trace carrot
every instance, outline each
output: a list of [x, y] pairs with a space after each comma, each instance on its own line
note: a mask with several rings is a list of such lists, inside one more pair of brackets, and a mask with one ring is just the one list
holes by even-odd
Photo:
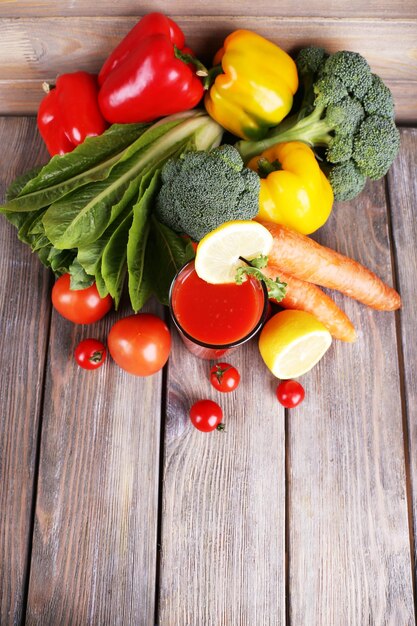
[[332, 336], [343, 341], [352, 342], [356, 340], [356, 332], [352, 323], [347, 316], [336, 304], [331, 298], [315, 285], [294, 277], [274, 266], [269, 265], [261, 270], [268, 277], [274, 279], [277, 277], [287, 284], [285, 297], [278, 304], [284, 308], [302, 310], [311, 313], [328, 329]]
[[401, 307], [401, 298], [395, 290], [387, 285], [371, 271], [356, 261], [318, 243], [311, 238], [278, 224], [259, 220], [270, 232], [274, 239], [273, 247], [268, 256], [268, 262], [272, 265], [297, 278], [324, 287], [337, 290], [344, 294], [353, 298], [370, 307], [380, 310], [391, 311]]

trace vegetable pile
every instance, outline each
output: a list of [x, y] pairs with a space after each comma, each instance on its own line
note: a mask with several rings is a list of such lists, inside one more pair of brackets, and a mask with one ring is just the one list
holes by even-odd
[[[278, 46], [254, 32], [240, 29], [230, 34], [215, 57], [211, 68], [205, 68], [186, 44], [184, 34], [174, 21], [159, 12], [144, 16], [106, 59], [98, 76], [82, 72], [60, 75], [43, 100], [38, 111], [38, 128], [52, 158], [46, 165], [13, 181], [0, 212], [16, 227], [18, 236], [57, 277], [53, 306], [74, 323], [88, 323], [92, 320], [83, 308], [83, 294], [94, 289], [104, 315], [113, 303], [116, 310], [126, 287], [133, 312], [138, 313], [152, 293], [167, 306], [170, 286], [176, 271], [195, 255], [196, 244], [226, 222], [254, 219], [270, 231], [274, 242], [268, 258], [254, 259], [236, 274], [237, 283], [251, 273], [269, 284], [271, 298], [287, 309], [299, 310], [316, 317], [332, 336], [345, 341], [354, 341], [357, 335], [349, 319], [319, 287], [335, 289], [371, 307], [392, 311], [402, 305], [398, 294], [362, 265], [318, 244], [307, 236], [325, 224], [336, 200], [350, 200], [362, 192], [368, 178], [375, 181], [386, 174], [399, 150], [399, 132], [395, 124], [393, 97], [389, 89], [358, 52], [342, 51], [331, 54], [318, 47], [303, 48], [294, 60]], [[148, 375], [161, 368], [169, 357], [170, 343], [166, 328], [157, 330], [163, 346], [159, 362], [136, 367], [121, 354], [125, 332], [118, 327], [111, 334], [110, 354], [123, 368], [138, 375]], [[296, 406], [305, 395], [294, 385], [290, 391], [281, 388], [277, 398], [286, 406]], [[71, 306], [62, 308], [58, 290], [74, 293]], [[221, 390], [222, 363], [211, 378]], [[156, 328], [158, 322], [140, 317], [140, 324]], [[134, 335], [134, 321], [129, 318], [126, 332]], [[222, 417], [217, 413], [210, 428], [218, 426]], [[229, 377], [234, 368], [226, 364]]]
[[297, 112], [269, 132], [265, 138], [256, 142], [240, 141], [239, 149], [243, 157], [247, 159], [276, 144], [289, 141], [302, 141], [314, 148], [321, 159], [321, 166], [328, 175], [336, 200], [347, 200], [355, 197], [363, 190], [367, 177], [375, 181], [386, 174], [399, 150], [399, 133], [394, 121], [394, 104], [391, 92], [379, 77], [372, 73], [367, 61], [358, 53], [344, 50], [328, 56], [322, 48], [310, 47], [300, 51], [296, 60], [299, 75], [302, 81], [301, 90], [303, 98]]
[[102, 135], [89, 138], [71, 152], [62, 156], [56, 156], [40, 171], [16, 181], [8, 191], [7, 203], [1, 208], [5, 215], [18, 229], [18, 236], [38, 254], [42, 262], [58, 275], [70, 273], [72, 289], [82, 289], [95, 283], [102, 299], [110, 293], [117, 309], [121, 297], [126, 276], [131, 304], [134, 311], [140, 310], [150, 295], [154, 292], [163, 304], [168, 304], [167, 296], [170, 283], [178, 268], [194, 254], [191, 244], [160, 222], [153, 213], [153, 202], [159, 186], [159, 176], [162, 166], [170, 158], [180, 156], [190, 150], [209, 150], [220, 142], [222, 134], [220, 126], [202, 111], [190, 111], [167, 117], [152, 125], [140, 124], [113, 125]]

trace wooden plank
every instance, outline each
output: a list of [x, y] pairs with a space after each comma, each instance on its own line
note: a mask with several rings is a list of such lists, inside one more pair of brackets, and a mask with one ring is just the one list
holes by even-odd
[[[185, 32], [189, 43], [199, 52], [213, 52], [219, 47], [224, 37], [233, 30], [240, 27], [253, 29], [290, 50], [298, 45], [326, 43], [330, 51], [348, 46], [364, 54], [376, 71], [384, 75], [386, 79], [397, 79], [411, 76], [417, 65], [412, 53], [416, 26], [415, 21], [397, 20], [372, 21], [368, 20], [338, 20], [330, 19], [314, 20], [267, 18], [230, 17], [226, 19], [209, 16], [203, 21], [198, 17], [185, 17], [178, 20]], [[107, 54], [137, 21], [133, 18], [97, 18], [93, 21], [88, 18], [76, 17], [68, 18], [2, 20], [2, 57], [1, 78], [41, 78], [76, 67], [80, 69], [98, 68]]]
[[[183, 28], [189, 43], [208, 62], [227, 34], [237, 28], [250, 28], [279, 44], [289, 52], [293, 52], [297, 46], [313, 44], [325, 46], [330, 51], [346, 48], [358, 51], [366, 57], [374, 71], [390, 84], [397, 85], [395, 93], [400, 120], [408, 121], [417, 120], [417, 114], [414, 104], [417, 99], [417, 61], [415, 55], [415, 37], [417, 30], [417, 21], [396, 19], [378, 20], [343, 20], [331, 18], [277, 18], [234, 16], [221, 17], [207, 16], [203, 21], [200, 17], [178, 16], [178, 22]], [[23, 105], [30, 81], [53, 81], [58, 73], [79, 70], [98, 71], [106, 56], [136, 22], [135, 17], [98, 17], [94, 19], [74, 16], [69, 18], [5, 19], [0, 20], [2, 36], [0, 43], [0, 57], [2, 61], [0, 69], [0, 101], [3, 112], [17, 110], [27, 113], [35, 112], [42, 93], [31, 83], [32, 102], [25, 110]]]
[[77, 327], [53, 312], [46, 384], [39, 480], [26, 624], [104, 624], [146, 626], [153, 624], [155, 589], [161, 387], [162, 373], [143, 379], [124, 373], [110, 358], [98, 371], [90, 372], [78, 368], [71, 355], [79, 339], [89, 336], [105, 339], [111, 324], [127, 312], [120, 311], [89, 327]]
[[[336, 342], [318, 366], [305, 378], [306, 400], [289, 418], [288, 480], [289, 522], [289, 585], [291, 623], [327, 626], [362, 626], [366, 624], [415, 624], [406, 490], [401, 391], [395, 314], [371, 310], [340, 295], [336, 301], [345, 309], [358, 331], [358, 341], [353, 345]], [[322, 242], [362, 262], [392, 285], [392, 271], [383, 180], [367, 185], [363, 194], [353, 202], [337, 205], [330, 220], [317, 236]]]
[[[308, 44], [324, 45], [331, 51], [348, 48], [358, 51], [366, 57], [374, 70], [387, 80], [416, 80], [417, 60], [414, 53], [417, 20], [388, 19], [384, 20], [365, 19], [357, 20], [325, 18], [316, 19], [233, 16], [206, 16], [204, 20], [197, 16], [178, 16], [178, 22], [184, 30], [189, 43], [198, 53], [208, 55], [217, 50], [226, 35], [237, 28], [249, 28], [274, 41], [289, 51]], [[68, 18], [2, 19], [0, 23], [2, 35], [0, 43], [1, 66], [0, 79], [47, 78], [66, 71], [78, 69], [99, 69], [105, 57], [137, 21], [135, 17], [98, 17], [93, 20], [87, 17], [72, 16]]]
[[294, 3], [290, 0], [283, 0], [278, 3], [272, 3], [264, 0], [254, 3], [250, 0], [222, 0], [215, 3], [211, 3], [204, 0], [194, 0], [191, 5], [189, 0], [171, 0], [168, 4], [162, 0], [145, 0], [139, 5], [131, 0], [121, 0], [115, 3], [108, 0], [98, 0], [86, 3], [82, 0], [69, 0], [65, 2], [61, 0], [59, 4], [50, 0], [38, 1], [2, 0], [0, 5], [3, 17], [9, 17], [67, 15], [98, 16], [143, 15], [152, 11], [158, 11], [172, 15], [197, 15], [201, 16], [209, 14], [224, 15], [266, 15], [278, 17], [283, 16], [291, 17], [296, 16], [315, 17], [380, 17], [384, 18], [393, 17], [417, 17], [417, 6], [413, 0], [406, 0], [400, 4], [392, 0], [369, 0], [366, 4], [360, 0], [353, 0], [348, 3], [336, 3], [331, 0], [312, 0], [307, 3]]
[[[6, 80], [0, 80], [0, 114], [5, 115], [22, 115], [27, 116], [36, 115], [40, 103], [44, 95], [41, 85], [42, 81], [40, 79], [24, 80], [10, 82]], [[407, 81], [397, 81], [391, 80], [386, 83], [392, 91], [395, 103], [396, 119], [399, 124], [413, 124], [416, 115], [414, 85]], [[55, 77], [51, 76], [46, 79], [53, 83]], [[417, 91], [417, 82], [415, 88]]]
[[[0, 224], [0, 368], [1, 375], [0, 388], [0, 624], [18, 624], [21, 620], [28, 573], [28, 564], [32, 527], [32, 506], [37, 467], [37, 447], [42, 399], [42, 392], [50, 313], [49, 294], [50, 283], [49, 275], [31, 255], [30, 251], [17, 241], [16, 230], [1, 215]], [[0, 134], [2, 146], [2, 165], [0, 177], [0, 201], [3, 201], [6, 188], [17, 175], [42, 162], [46, 156], [34, 131], [35, 127], [32, 120], [13, 118], [6, 121], [3, 117], [0, 121]]]
[[[165, 436], [160, 576], [159, 623], [213, 626], [285, 624], [285, 518], [284, 412], [275, 398], [273, 386], [262, 365], [255, 341], [241, 348], [226, 359], [241, 371], [242, 379], [237, 391], [229, 394], [221, 394], [213, 389], [208, 380], [209, 362], [198, 359], [186, 351], [176, 334], [175, 343], [168, 370], [167, 421]], [[188, 418], [188, 409], [197, 399], [210, 398], [222, 405], [226, 432], [202, 433], [194, 429]]]
[[400, 154], [388, 175], [390, 204], [394, 243], [394, 256], [396, 261], [398, 288], [402, 295], [403, 305], [399, 318], [399, 327], [402, 345], [402, 366], [404, 401], [404, 418], [406, 454], [409, 462], [411, 507], [412, 516], [410, 521], [415, 555], [417, 548], [416, 538], [417, 534], [416, 522], [417, 518], [417, 424], [416, 420], [417, 400], [417, 391], [416, 386], [417, 370], [415, 298], [417, 291], [417, 256], [416, 252], [417, 230], [416, 216], [417, 194], [417, 129], [406, 129], [402, 131]]

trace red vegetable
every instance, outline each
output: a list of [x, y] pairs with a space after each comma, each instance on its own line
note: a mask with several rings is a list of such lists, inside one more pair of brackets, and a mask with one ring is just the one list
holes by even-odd
[[163, 320], [152, 314], [141, 313], [123, 318], [117, 321], [110, 330], [107, 342], [111, 356], [120, 367], [131, 374], [139, 376], [149, 376], [160, 370], [165, 364], [169, 357], [171, 346], [171, 337], [170, 332]]
[[54, 88], [46, 85], [45, 89], [49, 91], [40, 104], [37, 118], [38, 128], [51, 156], [70, 152], [88, 137], [102, 134], [108, 125], [101, 114], [98, 104], [98, 85], [96, 76], [83, 71], [63, 74], [58, 77]]
[[199, 430], [203, 432], [210, 432], [216, 429], [223, 430], [224, 428], [221, 422], [223, 418], [223, 413], [221, 407], [213, 401], [204, 399], [197, 402], [190, 408], [190, 418], [193, 425]]
[[230, 392], [236, 389], [240, 381], [240, 375], [237, 369], [230, 364], [221, 362], [223, 363], [217, 363], [213, 365], [210, 371], [210, 381], [214, 388], [221, 392]]
[[89, 338], [80, 342], [75, 348], [74, 355], [77, 364], [84, 369], [89, 370], [95, 370], [102, 366], [106, 358], [106, 349], [103, 343], [93, 338]]
[[158, 118], [193, 108], [202, 98], [204, 91], [202, 83], [196, 74], [194, 66], [183, 55], [189, 55], [191, 51], [185, 47], [184, 34], [175, 22], [161, 13], [154, 12], [143, 17], [112, 52], [104, 64], [99, 74], [99, 105], [104, 117], [111, 123], [149, 122]]
[[100, 297], [95, 283], [86, 289], [74, 290], [70, 290], [70, 274], [63, 274], [55, 283], [52, 289], [52, 303], [54, 307], [62, 316], [71, 321], [78, 324], [89, 324], [97, 321], [104, 317], [112, 307], [113, 301], [109, 295], [104, 298]]
[[299, 405], [303, 401], [305, 396], [305, 392], [303, 387], [298, 381], [292, 380], [285, 380], [280, 383], [277, 388], [276, 393], [278, 401], [286, 408], [293, 408]]

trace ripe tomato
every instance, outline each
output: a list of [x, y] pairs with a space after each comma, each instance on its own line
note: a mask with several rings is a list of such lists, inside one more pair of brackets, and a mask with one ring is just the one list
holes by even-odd
[[54, 307], [62, 316], [71, 321], [78, 324], [89, 324], [98, 321], [108, 313], [112, 306], [112, 299], [109, 295], [101, 299], [95, 284], [85, 289], [79, 290], [70, 290], [70, 274], [63, 274], [55, 283], [52, 290], [52, 303]]
[[216, 429], [223, 430], [224, 428], [221, 422], [223, 418], [223, 413], [221, 407], [216, 403], [210, 400], [199, 400], [190, 409], [190, 418], [193, 425], [199, 430], [203, 432], [209, 432]]
[[230, 364], [221, 362], [214, 365], [210, 371], [210, 381], [214, 388], [221, 392], [230, 392], [236, 389], [240, 381], [240, 375], [237, 369]]
[[121, 368], [130, 373], [139, 376], [147, 376], [155, 373], [163, 367], [168, 359], [171, 347], [171, 337], [170, 332], [163, 320], [152, 314], [141, 313], [123, 318], [116, 322], [112, 327], [108, 336], [108, 347], [112, 357]]
[[305, 396], [305, 392], [303, 386], [299, 382], [292, 380], [285, 380], [280, 382], [277, 388], [276, 393], [278, 400], [284, 407], [289, 408], [293, 408], [299, 405], [303, 400]]
[[80, 342], [76, 347], [74, 353], [75, 359], [78, 365], [84, 369], [91, 370], [95, 370], [102, 366], [106, 358], [106, 349], [104, 344], [96, 339], [89, 338]]

